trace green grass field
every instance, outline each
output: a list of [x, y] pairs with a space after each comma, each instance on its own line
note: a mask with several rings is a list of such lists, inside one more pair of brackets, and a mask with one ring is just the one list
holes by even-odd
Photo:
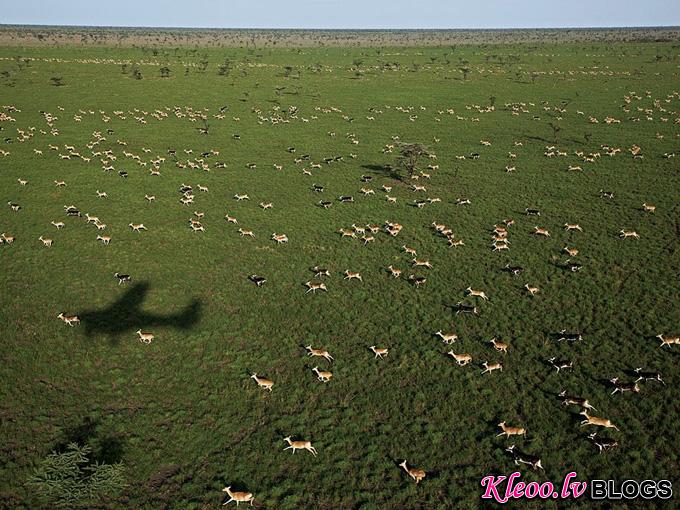
[[[521, 466], [524, 480], [560, 480], [573, 469], [580, 479], [678, 479], [679, 455], [677, 368], [679, 346], [660, 348], [656, 335], [680, 334], [680, 175], [677, 159], [663, 155], [678, 152], [680, 131], [679, 53], [677, 44], [566, 44], [551, 46], [475, 46], [447, 48], [181, 49], [56, 47], [0, 49], [0, 87], [3, 109], [0, 166], [0, 231], [17, 239], [0, 247], [1, 400], [0, 506], [4, 508], [52, 508], [27, 482], [44, 457], [72, 441], [91, 446], [97, 460], [124, 464], [127, 488], [89, 508], [218, 508], [225, 500], [223, 486], [253, 492], [258, 509], [478, 509], [483, 476], [515, 471], [509, 444], [541, 458], [545, 473]], [[620, 442], [618, 448], [599, 455], [575, 406], [562, 406], [558, 392], [585, 397], [620, 429], [599, 432]], [[383, 165], [394, 164], [398, 150], [383, 152], [398, 140], [425, 144], [438, 158], [420, 162], [430, 179], [395, 178]], [[396, 238], [380, 230], [372, 244], [341, 236], [338, 229], [390, 221], [404, 225]], [[636, 368], [662, 373], [665, 383], [641, 382], [639, 394], [612, 394], [611, 377], [633, 382]], [[492, 228], [510, 218], [508, 251], [492, 252]], [[315, 265], [328, 267], [327, 292], [305, 293]], [[522, 501], [525, 508], [588, 507], [587, 497], [576, 501]], [[319, 453], [282, 451], [288, 436], [310, 440]], [[499, 421], [527, 428], [526, 439], [497, 438]], [[64, 205], [72, 205], [107, 224], [102, 233], [83, 218], [65, 216]], [[430, 224], [445, 223], [465, 245], [451, 248]], [[404, 459], [428, 473], [417, 486], [398, 465]], [[412, 246], [433, 269], [413, 268], [401, 245]], [[580, 272], [565, 270], [565, 246], [579, 249]], [[584, 334], [581, 343], [557, 342], [550, 335], [564, 329]], [[304, 345], [328, 349], [335, 362], [306, 357]], [[545, 361], [552, 356], [573, 362], [573, 369], [557, 372]], [[254, 372], [275, 382], [272, 393], [260, 389], [249, 376]], [[445, 352], [471, 353], [473, 363], [458, 367]], [[480, 315], [455, 315], [459, 301], [477, 305]], [[181, 205], [180, 184], [194, 187], [194, 204]], [[61, 312], [80, 315], [81, 324], [70, 328], [56, 317]], [[315, 366], [334, 372], [331, 382], [320, 383], [311, 369]], [[509, 344], [507, 356], [495, 351], [488, 342], [493, 336]], [[502, 362], [504, 371], [481, 375], [483, 362]], [[193, 232], [187, 225], [196, 210], [206, 232]], [[450, 347], [433, 334], [439, 330], [459, 335]], [[466, 297], [466, 287], [485, 291], [490, 301]], [[360, 271], [364, 282], [342, 280], [344, 270]], [[375, 360], [370, 345], [389, 348], [389, 356]], [[139, 342], [138, 328], [156, 335], [151, 345]], [[515, 277], [502, 270], [506, 264], [523, 266], [524, 273]], [[289, 243], [278, 245], [269, 239], [272, 232], [287, 234]], [[418, 289], [406, 279], [411, 274], [428, 277]], [[114, 272], [132, 274], [132, 283], [119, 285]], [[636, 230], [640, 239], [620, 239], [620, 229]], [[417, 208], [412, 201], [430, 197], [442, 201]], [[532, 235], [535, 225], [549, 229], [550, 239]], [[247, 279], [252, 273], [268, 279], [260, 288]], [[390, 186], [397, 203], [387, 203], [382, 185]], [[160, 176], [151, 176], [152, 160], [160, 157]], [[127, 224], [143, 223], [149, 230], [134, 234]], [[400, 279], [390, 277], [388, 264], [404, 270]], [[578, 223], [584, 231], [565, 232], [564, 223]], [[238, 227], [254, 231], [255, 239], [239, 237]], [[541, 209], [540, 218], [524, 215], [526, 207]], [[90, 161], [68, 156], [67, 144]], [[536, 285], [541, 291], [532, 298], [523, 285]], [[110, 235], [110, 246], [97, 242], [96, 235]], [[640, 146], [643, 158], [632, 158], [632, 146]], [[340, 195], [352, 195], [355, 203], [339, 203]], [[656, 205], [655, 213], [643, 212], [642, 203]], [[251, 200], [238, 202], [232, 196], [244, 192]], [[425, 185], [427, 192], [413, 192], [411, 184]], [[601, 198], [600, 190], [614, 192], [614, 199]], [[100, 161], [109, 148], [116, 160]], [[47, 249], [38, 237], [54, 239]]]

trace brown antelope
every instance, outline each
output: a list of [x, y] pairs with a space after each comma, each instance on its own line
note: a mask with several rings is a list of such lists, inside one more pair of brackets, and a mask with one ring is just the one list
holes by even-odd
[[305, 347], [308, 356], [317, 357], [322, 357], [331, 363], [334, 359], [327, 350], [321, 349], [315, 349], [310, 345]]
[[327, 290], [326, 286], [323, 282], [317, 283], [309, 281], [304, 284], [309, 288], [307, 289], [306, 293], [312, 292], [316, 292], [316, 290], [322, 290], [327, 292]]
[[367, 236], [365, 235], [361, 237], [362, 242], [363, 240], [364, 246], [371, 242], [373, 242], [375, 241], [375, 237], [373, 236]]
[[98, 217], [94, 216], [91, 216], [87, 213], [85, 213], [85, 216], [87, 220], [87, 223], [97, 223], [100, 221]]
[[411, 255], [416, 256], [416, 250], [413, 248], [403, 245], [402, 248], [407, 254]]
[[573, 257], [578, 255], [579, 251], [578, 249], [572, 248], [565, 246], [563, 249], [563, 251], [567, 253], [569, 256]]
[[535, 235], [541, 235], [547, 237], [551, 237], [549, 232], [547, 229], [536, 226], [535, 225], [534, 230], [532, 233]]
[[255, 380], [258, 386], [262, 388], [271, 392], [272, 392], [273, 387], [274, 383], [272, 380], [260, 377], [258, 377], [256, 373], [253, 373], [250, 377]]
[[525, 287], [531, 296], [533, 296], [539, 292], [540, 290], [539, 288], [534, 286], [530, 286], [529, 284], [525, 284]]
[[461, 239], [454, 240], [451, 236], [447, 240], [449, 248], [450, 247], [455, 247], [464, 246], [464, 241]]
[[225, 219], [230, 223], [238, 224], [238, 222], [236, 218], [228, 215], [229, 214], [225, 215]]
[[255, 237], [254, 233], [250, 230], [245, 230], [241, 228], [239, 228], [238, 231], [241, 237], [248, 236], [253, 238]]
[[134, 232], [139, 232], [142, 230], [147, 230], [147, 228], [143, 225], [145, 224], [136, 224], [130, 223], [129, 226]]
[[357, 235], [358, 234], [365, 234], [365, 228], [363, 227], [359, 227], [357, 226], [353, 223], [351, 226], [351, 227]]
[[223, 504], [223, 506], [226, 505], [232, 501], [236, 501], [237, 507], [241, 501], [246, 503], [249, 501], [252, 507], [254, 501], [254, 497], [252, 493], [246, 492], [231, 492], [231, 486], [223, 488], [221, 492], [226, 492], [230, 499]]
[[504, 242], [500, 243], [494, 242], [492, 245], [494, 251], [509, 250], [509, 246], [507, 242]]
[[583, 230], [581, 226], [578, 224], [574, 224], [566, 223], [565, 222], [564, 227], [566, 231], [577, 230], [582, 232]]
[[152, 333], [143, 333], [141, 329], [135, 332], [138, 334], [141, 342], [146, 343], [144, 344], [149, 344], [152, 342], [155, 337]]
[[0, 242], [1, 245], [3, 241], [5, 243], [7, 244], [11, 244], [15, 241], [15, 237], [6, 235], [6, 233], [2, 233], [1, 235], [0, 233], [0, 239], [2, 242]]
[[361, 281], [363, 281], [361, 274], [358, 272], [354, 272], [347, 270], [342, 274], [344, 274], [344, 278], [343, 279], [349, 280], [353, 279], [357, 279]]
[[680, 345], [680, 336], [673, 336], [671, 337], [660, 334], [656, 336], [661, 340], [660, 348], [661, 347], [665, 346], [672, 347], [670, 346], [674, 344], [676, 345]]
[[341, 237], [347, 237], [356, 238], [356, 234], [355, 231], [341, 228], [339, 231], [340, 234], [341, 232]]
[[484, 368], [484, 369], [481, 374], [488, 373], [489, 373], [495, 370], [500, 370], [501, 372], [503, 368], [501, 363], [491, 363], [485, 362], [481, 364]]
[[387, 355], [388, 355], [388, 349], [386, 348], [376, 348], [376, 346], [370, 346], [369, 349], [375, 354], [375, 358], [382, 358]]
[[607, 428], [615, 428], [618, 432], [619, 428], [611, 423], [610, 419], [598, 418], [600, 417], [589, 416], [587, 410], [582, 410], [579, 414], [583, 415], [586, 418], [581, 422], [581, 426], [591, 425], [600, 426]]
[[589, 402], [588, 400], [583, 398], [579, 397], [570, 396], [566, 395], [566, 390], [562, 390], [558, 395], [564, 400], [562, 401], [563, 405], [577, 405], [585, 409], [590, 410], [596, 410]]
[[639, 233], [638, 235], [636, 231], [632, 230], [629, 230], [624, 229], [620, 230], [620, 236], [618, 237], [625, 238], [631, 237], [637, 239], [639, 239], [640, 238]]
[[407, 467], [407, 462], [405, 459], [400, 465], [414, 481], [418, 484], [425, 478], [426, 474], [424, 470], [416, 468], [411, 468]]
[[524, 428], [507, 426], [506, 425], [505, 421], [498, 423], [498, 425], [502, 430], [501, 434], [500, 432], [496, 437], [504, 435], [507, 437], [509, 437], [513, 435], [522, 436], [526, 437], [526, 431]]
[[412, 261], [412, 266], [415, 267], [426, 267], [429, 269], [433, 268], [432, 267], [431, 263], [427, 260], [423, 260], [415, 258]]
[[442, 340], [444, 344], [449, 345], [456, 342], [458, 339], [458, 335], [454, 333], [449, 333], [445, 334], [440, 330], [435, 333], [435, 335], [440, 337]]
[[73, 326], [74, 322], [76, 324], [80, 323], [80, 318], [76, 315], [65, 315], [62, 311], [57, 317], [70, 326]]
[[96, 239], [102, 242], [102, 244], [107, 245], [109, 245], [111, 240], [111, 237], [109, 236], [100, 236], [98, 235]]
[[508, 344], [499, 341], [494, 338], [493, 338], [488, 342], [493, 345], [494, 349], [505, 354], [507, 354]]
[[317, 451], [312, 445], [310, 441], [292, 441], [290, 435], [283, 440], [288, 443], [289, 446], [285, 447], [284, 450], [291, 449], [294, 454], [297, 449], [302, 449], [306, 450], [310, 452], [315, 456], [317, 456]]
[[273, 233], [271, 237], [272, 240], [276, 241], [277, 244], [288, 243], [288, 238], [286, 234], [279, 234]]
[[391, 275], [395, 278], [399, 278], [401, 275], [403, 270], [395, 268], [391, 265], [386, 268], [390, 271]]
[[656, 206], [650, 204], [644, 203], [643, 202], [642, 207], [645, 212], [649, 212], [654, 213], [656, 209]]
[[459, 366], [464, 366], [471, 362], [472, 362], [472, 357], [471, 355], [466, 353], [464, 354], [455, 354], [452, 350], [447, 353], [447, 354], [451, 356], [456, 362]]
[[321, 371], [317, 368], [319, 367], [315, 367], [311, 370], [316, 373], [318, 380], [322, 382], [327, 382], [331, 379], [333, 375], [331, 372], [327, 371]]
[[475, 290], [470, 287], [466, 289], [468, 297], [469, 296], [475, 297], [479, 297], [485, 300], [489, 300], [484, 291], [479, 290]]
[[51, 247], [53, 243], [53, 240], [48, 238], [44, 238], [41, 236], [40, 235], [39, 239], [43, 244], [46, 247]]

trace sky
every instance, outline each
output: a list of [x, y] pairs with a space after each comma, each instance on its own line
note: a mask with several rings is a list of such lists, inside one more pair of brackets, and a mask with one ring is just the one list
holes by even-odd
[[680, 26], [680, 0], [188, 0], [0, 0], [0, 24], [72, 25], [166, 27], [359, 29], [494, 28], [594, 27], [629, 26]]

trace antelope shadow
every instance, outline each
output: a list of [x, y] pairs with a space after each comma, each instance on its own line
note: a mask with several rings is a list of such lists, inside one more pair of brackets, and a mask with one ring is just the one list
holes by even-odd
[[86, 334], [89, 337], [96, 334], [108, 335], [112, 340], [116, 341], [120, 335], [131, 333], [139, 329], [146, 330], [157, 327], [171, 327], [184, 330], [192, 328], [200, 319], [201, 311], [201, 302], [195, 299], [182, 310], [178, 312], [165, 315], [149, 313], [140, 309], [149, 291], [149, 282], [141, 282], [133, 285], [121, 296], [107, 307], [99, 310], [86, 310], [77, 314], [80, 318]]

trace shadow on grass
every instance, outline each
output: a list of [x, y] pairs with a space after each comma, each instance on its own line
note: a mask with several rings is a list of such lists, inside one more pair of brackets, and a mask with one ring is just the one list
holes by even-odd
[[361, 165], [361, 167], [374, 173], [380, 175], [399, 181], [403, 181], [402, 176], [396, 171], [398, 170], [390, 165], [385, 165], [368, 164], [364, 165]]
[[99, 420], [86, 416], [80, 424], [74, 427], [65, 430], [64, 437], [62, 441], [55, 446], [54, 450], [58, 452], [62, 452], [66, 451], [69, 444], [76, 443], [81, 446], [91, 446], [92, 452], [89, 456], [90, 463], [99, 463], [114, 464], [121, 461], [124, 451], [122, 438], [115, 434], [104, 432], [98, 430], [100, 424]]
[[149, 284], [145, 282], [140, 282], [129, 288], [121, 297], [104, 309], [83, 311], [78, 314], [85, 329], [85, 333], [89, 337], [95, 334], [104, 334], [110, 336], [112, 341], [117, 341], [120, 335], [131, 333], [140, 329], [147, 332], [150, 328], [159, 327], [171, 327], [185, 330], [191, 328], [200, 320], [201, 304], [198, 300], [194, 300], [180, 312], [166, 315], [158, 315], [142, 311], [141, 307], [149, 290]]

